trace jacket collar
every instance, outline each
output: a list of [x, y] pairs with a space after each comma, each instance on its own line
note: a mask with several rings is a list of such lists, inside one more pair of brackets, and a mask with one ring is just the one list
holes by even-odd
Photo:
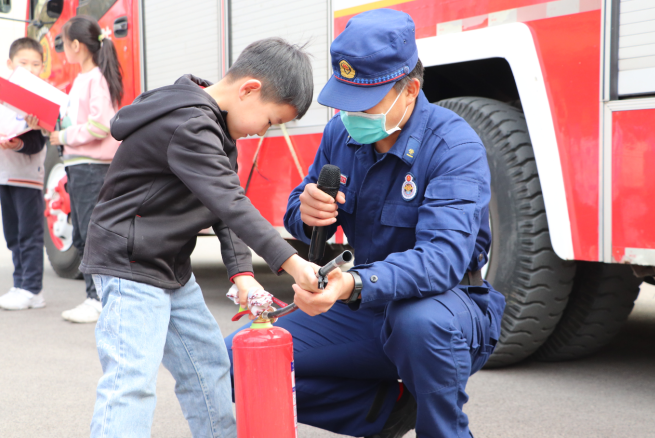
[[214, 113], [216, 115], [217, 121], [223, 130], [233, 142], [232, 137], [228, 130], [226, 121], [228, 113], [220, 108], [214, 98], [213, 98], [203, 89], [213, 85], [213, 83], [204, 79], [195, 76], [191, 74], [185, 74], [176, 81], [174, 85], [182, 85], [189, 86], [189, 90], [197, 94], [203, 98]]
[[[418, 95], [414, 109], [410, 117], [405, 125], [402, 129], [398, 138], [388, 153], [395, 155], [411, 166], [418, 154], [424, 135], [429, 113], [429, 103], [422, 90], [421, 90]], [[363, 145], [355, 140], [348, 135], [347, 144], [358, 147]]]

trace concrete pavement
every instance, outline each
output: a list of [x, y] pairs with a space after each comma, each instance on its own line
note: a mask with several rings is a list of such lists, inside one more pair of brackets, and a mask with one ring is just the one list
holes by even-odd
[[[499, 438], [527, 437], [536, 438], [576, 437], [580, 438], [631, 437], [655, 437], [655, 288], [647, 286], [642, 288], [635, 310], [618, 338], [605, 350], [592, 358], [568, 363], [542, 363], [529, 361], [507, 369], [482, 371], [472, 377], [468, 386], [470, 400], [465, 409], [470, 418], [472, 431], [476, 437]], [[46, 308], [19, 312], [0, 311], [0, 438], [45, 437], [87, 437], [95, 396], [95, 387], [101, 371], [95, 348], [94, 325], [74, 325], [61, 320], [60, 312], [78, 305], [84, 298], [84, 282], [59, 279], [46, 262], [45, 286]], [[237, 309], [223, 296], [229, 285], [224, 268], [218, 261], [220, 254], [215, 238], [203, 237], [193, 257], [194, 270], [210, 307], [225, 336], [241, 324], [229, 321]], [[159, 438], [186, 438], [191, 436], [173, 391], [174, 381], [162, 366], [157, 385], [158, 400], [151, 436]], [[256, 267], [258, 279], [272, 292], [284, 300], [292, 300], [289, 277], [276, 277], [260, 262]], [[0, 294], [10, 288], [12, 268], [10, 255], [0, 238]], [[300, 438], [326, 438], [339, 436], [302, 425], [298, 429]]]

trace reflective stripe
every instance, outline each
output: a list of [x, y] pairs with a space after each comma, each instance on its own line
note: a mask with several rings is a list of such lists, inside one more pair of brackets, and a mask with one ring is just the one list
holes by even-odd
[[88, 157], [81, 156], [77, 157], [64, 156], [63, 159], [64, 164], [66, 167], [81, 164], [111, 164], [111, 160], [101, 160]]
[[382, 0], [371, 2], [360, 2], [364, 4], [346, 8], [342, 8], [343, 3], [354, 3], [350, 1], [345, 2], [336, 0], [334, 6], [334, 17], [336, 18], [344, 16], [352, 15], [374, 9], [383, 8], [413, 1], [414, 0]]
[[103, 131], [108, 134], [110, 133], [110, 129], [107, 127], [96, 121], [90, 119], [89, 118], [88, 123], [102, 131]]
[[87, 131], [94, 137], [98, 139], [103, 139], [107, 137], [107, 135], [105, 134], [101, 134], [97, 133], [92, 130], [93, 129], [91, 128], [96, 126], [92, 124], [90, 120], [86, 125]]
[[601, 9], [602, 0], [557, 0], [554, 1], [494, 12], [478, 16], [470, 17], [437, 24], [437, 36], [453, 33], [456, 33], [488, 27], [517, 22], [524, 22], [574, 14]]

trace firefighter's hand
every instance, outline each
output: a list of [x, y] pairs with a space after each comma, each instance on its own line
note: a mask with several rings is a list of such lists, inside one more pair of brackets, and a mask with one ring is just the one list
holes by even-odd
[[59, 132], [61, 131], [54, 131], [50, 133], [50, 138], [49, 136], [50, 143], [52, 146], [56, 146], [61, 145], [61, 143], [59, 137]]
[[351, 274], [343, 273], [340, 269], [336, 269], [328, 275], [328, 283], [327, 288], [316, 293], [313, 293], [302, 288], [297, 285], [292, 285], [295, 293], [294, 301], [301, 310], [311, 316], [315, 316], [326, 312], [333, 306], [336, 301], [349, 298], [354, 288], [354, 280]]
[[28, 115], [25, 119], [26, 122], [30, 129], [35, 130], [39, 129], [38, 122], [39, 124], [39, 120], [36, 116]]
[[338, 214], [338, 207], [337, 203], [344, 204], [346, 200], [344, 192], [338, 192], [336, 201], [330, 196], [318, 188], [316, 184], [312, 183], [306, 185], [304, 191], [299, 197], [301, 203], [300, 208], [302, 222], [310, 227], [317, 226], [327, 226], [336, 222], [336, 217]]

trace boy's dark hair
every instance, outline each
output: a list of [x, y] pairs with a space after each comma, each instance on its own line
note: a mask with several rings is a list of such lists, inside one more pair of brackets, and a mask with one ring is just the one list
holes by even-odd
[[288, 104], [294, 107], [298, 112], [297, 119], [301, 119], [309, 108], [313, 97], [313, 80], [312, 69], [309, 54], [303, 50], [305, 46], [291, 44], [280, 38], [274, 37], [257, 41], [247, 46], [228, 71], [226, 77], [230, 82], [248, 76], [262, 81], [261, 98], [265, 101], [272, 101], [278, 104]]
[[412, 71], [406, 76], [401, 79], [395, 83], [393, 88], [398, 92], [401, 92], [406, 85], [413, 79], [418, 79], [420, 83], [420, 88], [424, 87], [423, 86], [424, 80], [424, 67], [419, 57], [416, 65]]
[[98, 23], [94, 18], [86, 16], [77, 16], [70, 19], [63, 27], [63, 32], [67, 40], [72, 41], [77, 40], [86, 46], [92, 55], [94, 63], [98, 66], [107, 82], [111, 98], [113, 102], [116, 106], [120, 106], [123, 95], [122, 72], [114, 45], [110, 38], [99, 39], [101, 33], [101, 29]]
[[43, 61], [43, 47], [35, 40], [31, 38], [27, 37], [23, 37], [16, 40], [11, 44], [9, 52], [9, 60], [13, 59], [19, 51], [27, 49], [35, 51], [41, 55]]

